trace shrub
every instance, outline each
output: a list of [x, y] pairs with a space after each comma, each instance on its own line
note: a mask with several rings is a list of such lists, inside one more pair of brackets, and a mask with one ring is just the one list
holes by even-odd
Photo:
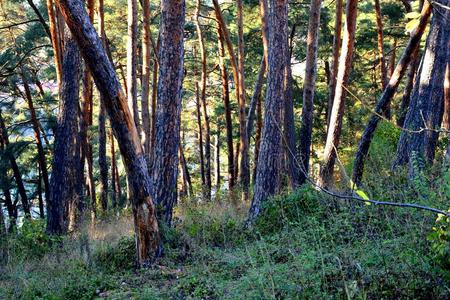
[[450, 281], [450, 218], [440, 214], [432, 231], [433, 232], [428, 235], [428, 239], [431, 244], [431, 249], [432, 257], [437, 264], [441, 267], [445, 277]]
[[94, 261], [99, 267], [108, 272], [114, 272], [118, 271], [131, 270], [135, 265], [135, 242], [133, 237], [122, 237], [117, 244], [112, 245], [108, 245], [105, 247], [99, 247], [94, 253]]

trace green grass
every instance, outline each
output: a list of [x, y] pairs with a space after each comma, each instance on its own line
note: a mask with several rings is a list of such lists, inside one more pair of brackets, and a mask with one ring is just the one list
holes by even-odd
[[[252, 228], [243, 228], [247, 203], [236, 206], [223, 201], [204, 204], [184, 203], [177, 210], [176, 228], [165, 231], [166, 241], [164, 256], [150, 269], [136, 270], [131, 263], [134, 254], [130, 215], [103, 221], [95, 227], [87, 227], [82, 234], [65, 239], [63, 247], [44, 249], [46, 253], [34, 257], [13, 255], [7, 269], [0, 276], [0, 299], [91, 299], [103, 297], [110, 299], [362, 299], [444, 299], [450, 297], [448, 275], [442, 267], [435, 263], [427, 236], [431, 233], [435, 218], [432, 214], [397, 208], [357, 205], [326, 197], [305, 186], [297, 192], [276, 197], [266, 205], [263, 215]], [[86, 254], [87, 244], [92, 255]]]

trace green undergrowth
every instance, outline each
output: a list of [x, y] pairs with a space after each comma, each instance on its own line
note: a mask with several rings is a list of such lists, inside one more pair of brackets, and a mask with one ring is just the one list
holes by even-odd
[[[450, 297], [449, 282], [449, 220], [442, 217], [435, 224], [436, 216], [430, 213], [404, 209], [351, 203], [326, 197], [310, 187], [303, 187], [295, 192], [282, 194], [267, 202], [260, 217], [252, 227], [244, 227], [248, 203], [233, 206], [224, 200], [201, 204], [189, 202], [181, 203], [177, 209], [174, 228], [164, 228], [164, 255], [152, 268], [136, 269], [133, 264], [134, 248], [130, 215], [107, 218], [94, 229], [87, 229], [72, 237], [53, 242], [52, 246], [37, 248], [39, 253], [24, 252], [21, 242], [10, 243], [11, 257], [5, 272], [0, 273], [0, 294], [2, 299], [93, 299], [97, 298], [122, 299], [445, 299]], [[44, 235], [42, 226], [36, 225], [32, 234], [27, 230], [28, 237]]]

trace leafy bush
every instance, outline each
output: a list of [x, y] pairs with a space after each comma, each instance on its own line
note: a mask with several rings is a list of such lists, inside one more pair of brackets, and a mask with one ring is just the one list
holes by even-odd
[[428, 239], [431, 244], [432, 256], [435, 262], [441, 267], [444, 272], [446, 278], [450, 281], [450, 218], [440, 214], [433, 229], [432, 233], [429, 234]]
[[305, 214], [319, 211], [320, 205], [318, 202], [319, 197], [325, 197], [321, 195], [309, 185], [305, 185], [293, 192], [293, 193], [276, 196], [270, 199], [264, 203], [262, 212], [256, 221], [256, 229], [262, 234], [267, 234], [279, 231], [286, 226], [298, 224], [303, 218]]
[[122, 237], [117, 244], [112, 245], [108, 245], [105, 247], [99, 247], [94, 253], [94, 260], [97, 266], [108, 272], [114, 272], [126, 270], [131, 270], [135, 265], [135, 242], [133, 237]]
[[41, 258], [51, 250], [53, 245], [59, 244], [62, 241], [60, 237], [55, 236], [51, 236], [46, 233], [46, 222], [42, 219], [31, 220], [29, 219], [25, 219], [22, 226], [18, 230], [18, 234], [16, 238], [11, 240], [11, 247], [13, 247], [13, 252], [15, 257], [20, 259], [23, 258], [30, 259], [37, 258], [35, 259]]

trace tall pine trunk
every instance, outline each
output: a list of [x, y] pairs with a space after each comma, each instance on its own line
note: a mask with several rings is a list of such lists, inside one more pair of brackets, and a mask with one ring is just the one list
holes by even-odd
[[331, 184], [336, 156], [337, 155], [336, 151], [339, 145], [343, 121], [345, 104], [346, 92], [344, 86], [347, 88], [352, 64], [355, 38], [356, 28], [357, 6], [358, 0], [348, 0], [346, 7], [346, 22], [344, 28], [344, 34], [342, 44], [342, 52], [339, 59], [339, 65], [337, 75], [335, 93], [333, 103], [333, 107], [331, 112], [330, 121], [323, 158], [318, 180], [318, 184], [321, 186], [327, 186]]
[[228, 169], [228, 183], [229, 189], [233, 188], [235, 184], [235, 180], [234, 173], [235, 166], [233, 148], [233, 130], [231, 114], [230, 99], [229, 87], [228, 76], [227, 70], [225, 64], [225, 51], [224, 47], [223, 34], [219, 27], [218, 29], [218, 37], [219, 59], [219, 64], [221, 77], [222, 89], [222, 99], [224, 104], [225, 114], [225, 121], [226, 133], [227, 147]]
[[336, 0], [335, 17], [333, 44], [332, 62], [330, 72], [330, 79], [328, 87], [329, 87], [329, 93], [326, 117], [327, 115], [327, 131], [328, 131], [333, 104], [336, 86], [336, 80], [338, 71], [339, 61], [339, 57], [342, 43], [341, 39], [342, 33], [342, 24], [343, 4], [343, 0]]
[[137, 49], [138, 31], [137, 0], [128, 0], [127, 11], [128, 32], [127, 41], [127, 83], [128, 93], [127, 91], [128, 104], [134, 120], [136, 128], [137, 128], [140, 135], [140, 121], [138, 109], [137, 96], [137, 66], [138, 54]]
[[305, 182], [309, 172], [309, 166], [311, 147], [311, 143], [313, 123], [314, 101], [315, 86], [317, 74], [317, 58], [320, 18], [321, 0], [312, 0], [311, 3], [307, 40], [307, 48], [305, 72], [303, 92], [302, 125], [300, 131], [300, 157], [301, 169], [299, 183], [302, 184]]
[[211, 148], [210, 125], [209, 118], [207, 109], [206, 92], [206, 85], [207, 81], [206, 66], [207, 63], [206, 58], [206, 53], [202, 29], [199, 22], [200, 9], [201, 5], [201, 1], [197, 0], [197, 4], [195, 12], [196, 24], [196, 28], [200, 50], [201, 60], [201, 94], [200, 98], [203, 111], [202, 113], [203, 117], [204, 135], [205, 135], [204, 152], [205, 156], [204, 157], [205, 191], [205, 195], [207, 199], [211, 199], [211, 186], [212, 188], [211, 179]]
[[[80, 160], [80, 143], [78, 130], [79, 122], [78, 118], [79, 94], [80, 66], [81, 61], [77, 44], [67, 28], [65, 31], [63, 60], [62, 65], [62, 82], [61, 82], [59, 111], [52, 167], [51, 186], [51, 193], [47, 203], [47, 231], [52, 234], [63, 234], [67, 233], [70, 224], [69, 211], [77, 207], [79, 199], [78, 190], [80, 169], [81, 165]], [[76, 220], [72, 220], [73, 224]]]
[[151, 68], [150, 64], [151, 60], [151, 46], [150, 23], [150, 0], [142, 0], [143, 16], [143, 26], [142, 55], [142, 98], [141, 102], [142, 106], [142, 135], [144, 150], [147, 156], [148, 162], [150, 162], [151, 140], [151, 130], [150, 107], [149, 103], [150, 89], [150, 78]]
[[164, 221], [169, 224], [171, 223], [173, 206], [176, 202], [177, 192], [177, 181], [178, 161], [181, 102], [181, 93], [183, 77], [184, 43], [185, 0], [162, 0], [161, 5], [160, 39], [159, 60], [159, 70], [156, 127], [156, 141], [153, 158], [153, 179], [155, 198], [156, 203], [164, 208], [163, 217]]
[[237, 0], [237, 17], [238, 39], [238, 65], [239, 79], [238, 83], [239, 87], [239, 120], [240, 144], [240, 153], [241, 159], [239, 163], [239, 179], [242, 190], [242, 199], [247, 200], [249, 195], [250, 172], [249, 163], [249, 140], [247, 135], [246, 122], [246, 99], [244, 65], [244, 48], [243, 25], [243, 0]]
[[267, 92], [266, 94], [264, 123], [261, 142], [261, 147], [258, 160], [257, 172], [253, 200], [249, 212], [248, 221], [252, 223], [259, 214], [263, 204], [270, 196], [274, 195], [277, 191], [280, 173], [281, 157], [283, 153], [281, 144], [283, 131], [279, 128], [282, 123], [282, 113], [284, 105], [284, 86], [287, 46], [288, 0], [270, 0], [269, 19], [270, 28], [277, 28], [277, 34], [269, 34], [268, 71]]

